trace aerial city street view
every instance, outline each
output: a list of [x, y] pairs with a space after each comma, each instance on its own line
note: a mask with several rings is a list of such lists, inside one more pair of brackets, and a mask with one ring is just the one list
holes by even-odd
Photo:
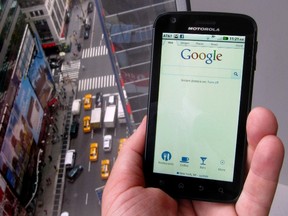
[[[138, 215], [148, 210], [171, 211], [171, 206], [177, 211], [188, 210], [219, 210], [218, 204], [206, 209], [200, 201], [193, 202], [188, 209], [186, 203], [173, 198], [176, 193], [216, 194], [224, 198], [230, 191], [238, 182], [238, 164], [242, 164], [237, 152], [245, 152], [239, 143], [248, 139], [250, 146], [248, 156], [254, 155], [250, 178], [246, 188], [260, 190], [255, 186], [255, 178], [259, 178], [264, 185], [269, 184], [268, 197], [253, 193], [249, 194], [255, 201], [255, 194], [270, 203], [278, 186], [270, 214], [281, 212], [285, 215], [284, 200], [287, 188], [283, 171], [279, 177], [281, 157], [285, 156], [278, 139], [274, 139], [278, 126], [273, 114], [263, 109], [257, 117], [248, 119], [247, 137], [239, 125], [244, 125], [248, 109], [242, 107], [242, 100], [253, 92], [246, 87], [255, 83], [252, 106], [265, 106], [276, 114], [279, 125], [279, 138], [285, 135], [285, 104], [280, 89], [285, 82], [286, 68], [283, 59], [285, 47], [283, 42], [286, 28], [281, 28], [281, 34], [277, 34], [266, 27], [268, 23], [280, 22], [288, 1], [262, 4], [257, 1], [231, 1], [220, 4], [225, 1], [160, 0], [0, 0], [0, 216], [99, 216], [103, 214], [120, 214], [127, 210], [136, 210]], [[250, 28], [245, 25], [234, 24], [230, 19], [209, 20], [218, 14], [208, 15], [212, 10], [254, 15], [259, 31], [257, 44], [253, 23], [253, 34], [246, 35]], [[126, 142], [139, 126], [148, 112], [145, 152], [142, 156], [141, 136], [144, 137], [142, 126], [134, 138]], [[256, 53], [261, 58], [257, 63], [257, 72], [253, 81], [252, 66], [256, 61]], [[149, 92], [152, 52], [154, 59], [150, 98]], [[227, 140], [238, 144], [224, 147], [227, 151], [219, 150]], [[150, 186], [167, 189], [167, 197], [159, 190], [151, 190]], [[276, 11], [277, 16], [267, 16], [267, 9]], [[269, 211], [271, 206], [264, 204], [259, 210]], [[216, 170], [214, 180], [206, 174]], [[249, 75], [240, 76], [243, 70], [249, 69]], [[281, 25], [268, 25], [279, 31]], [[232, 93], [233, 89], [239, 93], [235, 98]], [[229, 31], [222, 21], [232, 27]], [[198, 93], [202, 90], [209, 98]], [[230, 123], [235, 120], [236, 124], [230, 128]], [[275, 145], [268, 148], [269, 140]], [[233, 32], [234, 28], [239, 30], [239, 35]], [[251, 52], [245, 50], [252, 45]], [[201, 148], [194, 148], [196, 142]], [[257, 166], [257, 160], [264, 163]], [[266, 125], [272, 126], [262, 131]], [[228, 193], [223, 186], [228, 185]], [[168, 13], [179, 11], [186, 13]], [[102, 201], [103, 191], [106, 197]]]
[[[69, 0], [50, 1], [4, 0], [0, 4], [0, 156], [0, 215], [7, 216], [17, 215], [58, 216], [101, 215], [101, 201], [103, 189], [119, 153], [126, 140], [139, 125], [147, 110], [148, 90], [152, 33], [152, 24], [157, 14], [176, 7], [175, 1], [125, 2], [120, 7], [117, 0], [109, 1]], [[153, 3], [156, 11], [151, 10]]]

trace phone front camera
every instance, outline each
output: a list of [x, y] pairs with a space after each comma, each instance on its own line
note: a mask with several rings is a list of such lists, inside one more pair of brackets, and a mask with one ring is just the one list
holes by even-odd
[[176, 24], [176, 20], [177, 21], [175, 17], [171, 17], [170, 20], [170, 22], [174, 24], [175, 22]]

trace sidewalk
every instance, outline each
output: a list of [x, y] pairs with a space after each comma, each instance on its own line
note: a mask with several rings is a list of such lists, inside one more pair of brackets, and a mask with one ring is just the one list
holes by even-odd
[[70, 141], [70, 137], [69, 132], [71, 121], [72, 123], [71, 107], [74, 97], [72, 90], [72, 85], [69, 83], [63, 85], [66, 93], [66, 97], [59, 97], [61, 103], [66, 109], [58, 108], [53, 117], [54, 123], [49, 129], [50, 137], [46, 141], [46, 146], [44, 152], [44, 162], [43, 160], [44, 167], [41, 172], [42, 176], [41, 181], [38, 188], [37, 201], [35, 213], [35, 216], [58, 216], [61, 212], [62, 200], [65, 184], [65, 170], [63, 158], [65, 159], [66, 150], [69, 148]]

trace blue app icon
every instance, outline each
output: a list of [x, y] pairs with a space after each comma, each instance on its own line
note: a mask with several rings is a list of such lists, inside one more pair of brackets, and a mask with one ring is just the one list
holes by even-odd
[[171, 160], [172, 156], [172, 154], [168, 151], [164, 151], [161, 156], [161, 157], [164, 161], [168, 161]]
[[206, 165], [205, 161], [207, 160], [207, 157], [200, 157], [201, 161], [200, 165]]
[[189, 163], [189, 157], [184, 156], [182, 157], [181, 158], [180, 162], [183, 163]]

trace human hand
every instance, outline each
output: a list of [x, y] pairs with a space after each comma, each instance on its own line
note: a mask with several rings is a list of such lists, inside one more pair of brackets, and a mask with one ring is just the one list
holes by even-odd
[[247, 168], [247, 175], [243, 190], [237, 202], [228, 204], [199, 201], [181, 200], [176, 200], [158, 188], [145, 188], [145, 183], [143, 171], [143, 158], [146, 127], [146, 117], [142, 122], [135, 133], [126, 141], [116, 161], [104, 190], [102, 201], [102, 216], [129, 215], [146, 215], [150, 216], [169, 215], [208, 215], [219, 216], [242, 215], [247, 216], [268, 215], [275, 193], [282, 164], [284, 157], [284, 148], [282, 142], [276, 135], [278, 127], [276, 118], [272, 112], [264, 108], [255, 108], [250, 112], [247, 122], [247, 137], [248, 141]]

